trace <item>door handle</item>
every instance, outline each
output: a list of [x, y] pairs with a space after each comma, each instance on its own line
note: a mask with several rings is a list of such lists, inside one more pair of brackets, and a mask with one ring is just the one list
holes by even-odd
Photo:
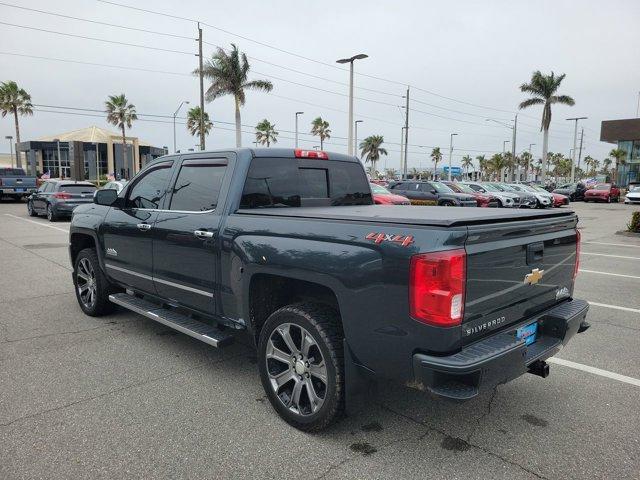
[[215, 233], [203, 230], [196, 230], [193, 232], [196, 237], [203, 239], [212, 238], [214, 234]]
[[141, 223], [136, 225], [139, 230], [143, 231], [147, 231], [151, 229], [151, 225], [146, 223]]

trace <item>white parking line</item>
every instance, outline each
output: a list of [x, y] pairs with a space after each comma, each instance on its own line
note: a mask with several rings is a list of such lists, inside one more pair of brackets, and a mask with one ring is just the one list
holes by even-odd
[[61, 231], [65, 233], [69, 233], [69, 230], [51, 225], [45, 224], [41, 222], [36, 221], [20, 217], [15, 215], [9, 214], [5, 214], [3, 215], [7, 216], [20, 220], [38, 225], [44, 227], [50, 228]]
[[640, 309], [619, 306], [589, 301], [588, 303], [595, 306], [600, 307], [613, 309], [618, 310], [631, 312], [636, 313], [640, 313]]
[[605, 377], [640, 387], [640, 380], [612, 372], [570, 361], [554, 357], [547, 359], [548, 363], [556, 364], [579, 370]]
[[631, 248], [640, 248], [640, 245], [636, 245], [624, 244], [616, 243], [598, 242], [588, 241], [584, 241], [581, 243], [586, 244], [604, 245], [611, 246], [629, 247]]
[[589, 273], [605, 275], [612, 276], [623, 277], [627, 278], [640, 279], [640, 276], [636, 276], [621, 274], [597, 271], [584, 269], [579, 269], [579, 272], [584, 273]]
[[640, 257], [626, 256], [608, 254], [596, 253], [587, 252], [581, 251], [580, 254], [583, 255], [601, 256], [604, 257], [618, 258], [625, 259], [640, 260]]

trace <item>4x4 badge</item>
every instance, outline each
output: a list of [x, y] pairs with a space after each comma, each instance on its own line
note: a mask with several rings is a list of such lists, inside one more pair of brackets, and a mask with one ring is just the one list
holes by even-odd
[[373, 232], [368, 234], [364, 237], [368, 240], [373, 240], [375, 244], [379, 244], [384, 241], [388, 241], [398, 243], [405, 247], [413, 243], [414, 243], [413, 236], [397, 235]]
[[544, 274], [544, 270], [539, 270], [538, 268], [534, 268], [529, 274], [525, 275], [524, 279], [524, 283], [527, 284], [536, 284], [542, 279]]

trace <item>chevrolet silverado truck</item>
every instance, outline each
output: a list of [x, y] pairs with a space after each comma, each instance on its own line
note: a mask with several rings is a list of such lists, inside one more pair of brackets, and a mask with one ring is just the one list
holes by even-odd
[[20, 201], [24, 197], [29, 195], [36, 191], [36, 176], [27, 176], [25, 172], [22, 168], [12, 168], [4, 167], [0, 169], [0, 198], [3, 196], [7, 196], [15, 200]]
[[76, 207], [70, 227], [70, 255], [73, 281], [79, 306], [89, 316], [104, 316], [118, 305], [221, 349], [243, 334], [256, 346], [260, 378], [272, 406], [286, 422], [304, 431], [319, 431], [331, 423], [377, 379], [392, 379], [448, 400], [466, 400], [528, 372], [545, 378], [550, 370], [545, 360], [559, 351], [575, 334], [587, 330], [587, 302], [573, 298], [574, 280], [578, 269], [579, 235], [576, 215], [570, 211], [534, 211], [389, 205], [375, 206], [364, 169], [356, 157], [320, 151], [248, 148], [172, 155], [152, 161], [121, 190], [97, 190], [93, 203]]

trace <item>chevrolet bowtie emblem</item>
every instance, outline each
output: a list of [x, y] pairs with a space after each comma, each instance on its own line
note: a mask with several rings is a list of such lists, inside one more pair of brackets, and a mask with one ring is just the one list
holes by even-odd
[[524, 283], [527, 284], [537, 284], [542, 278], [544, 274], [544, 270], [539, 270], [538, 268], [534, 268], [529, 274], [525, 275], [524, 279]]

